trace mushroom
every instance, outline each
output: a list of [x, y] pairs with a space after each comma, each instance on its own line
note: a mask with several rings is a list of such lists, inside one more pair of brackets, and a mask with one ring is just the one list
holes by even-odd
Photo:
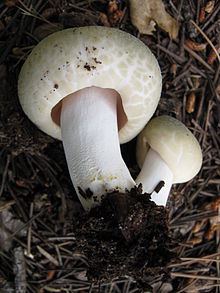
[[125, 143], [137, 135], [152, 116], [157, 106], [161, 91], [161, 74], [157, 61], [154, 56], [144, 43], [129, 34], [117, 29], [91, 26], [92, 27], [72, 28], [57, 32], [44, 39], [36, 46], [28, 57], [21, 70], [18, 82], [18, 92], [21, 105], [28, 118], [40, 129], [54, 138], [62, 139], [70, 176], [78, 196], [84, 208], [88, 210], [100, 202], [104, 194], [116, 190], [121, 192], [136, 186], [121, 156], [119, 141]]
[[138, 184], [142, 183], [143, 191], [147, 193], [151, 193], [151, 198], [156, 204], [165, 206], [167, 201], [172, 184], [186, 182], [193, 178], [200, 170], [202, 163], [202, 154], [200, 146], [197, 140], [184, 124], [175, 118], [164, 115], [152, 119], [146, 126], [138, 136], [136, 150], [136, 156], [138, 165], [142, 168], [136, 180], [137, 185]]

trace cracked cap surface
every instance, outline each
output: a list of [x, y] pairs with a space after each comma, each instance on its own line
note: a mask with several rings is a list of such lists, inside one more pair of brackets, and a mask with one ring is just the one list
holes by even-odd
[[61, 131], [59, 126], [55, 124], [51, 118], [51, 110], [58, 102], [68, 95], [83, 88], [93, 86], [115, 89], [121, 96], [124, 110], [127, 116], [128, 121], [119, 132], [119, 138], [121, 143], [125, 143], [137, 135], [150, 119], [156, 109], [161, 93], [161, 75], [159, 66], [156, 59], [150, 50], [141, 41], [129, 34], [117, 29], [111, 28], [91, 26], [92, 27], [72, 28], [54, 33], [43, 40], [36, 46], [28, 57], [21, 70], [18, 82], [18, 91], [20, 102], [25, 113], [34, 124], [43, 131], [56, 138], [61, 139]]

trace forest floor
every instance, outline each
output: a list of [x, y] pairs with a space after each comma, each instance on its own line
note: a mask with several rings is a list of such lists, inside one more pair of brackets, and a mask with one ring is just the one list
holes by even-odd
[[[0, 3], [0, 248], [0, 292], [188, 292], [220, 292], [220, 88], [220, 2], [187, 0], [175, 1], [164, 1], [166, 9], [180, 24], [179, 36], [174, 40], [170, 39], [169, 35], [158, 27], [152, 35], [142, 35], [131, 23], [128, 3], [124, 1], [90, 0], [91, 1], [75, 0], [68, 1], [60, 0], [6, 0]], [[130, 33], [140, 39], [153, 51], [161, 67], [163, 82], [162, 96], [155, 115], [170, 115], [180, 120], [189, 128], [199, 141], [203, 154], [203, 162], [202, 169], [196, 177], [187, 183], [173, 186], [166, 209], [154, 206], [154, 211], [160, 215], [155, 224], [154, 234], [160, 222], [164, 231], [157, 239], [158, 243], [165, 241], [163, 246], [158, 245], [156, 250], [150, 250], [143, 260], [143, 254], [137, 256], [136, 263], [129, 262], [135, 253], [133, 244], [122, 245], [122, 239], [118, 236], [115, 221], [111, 219], [111, 229], [106, 229], [106, 224], [101, 221], [105, 215], [101, 209], [90, 215], [84, 214], [73, 189], [67, 168], [62, 143], [44, 134], [33, 125], [24, 114], [19, 103], [17, 92], [17, 81], [21, 67], [28, 55], [41, 39], [53, 32], [70, 27], [78, 27], [88, 25], [101, 25], [115, 27]], [[133, 176], [137, 176], [139, 170], [135, 157], [135, 140], [121, 146], [123, 157]], [[143, 206], [150, 210], [153, 204], [147, 199]], [[116, 3], [117, 10], [111, 11], [111, 5]], [[94, 230], [94, 225], [101, 224]]]

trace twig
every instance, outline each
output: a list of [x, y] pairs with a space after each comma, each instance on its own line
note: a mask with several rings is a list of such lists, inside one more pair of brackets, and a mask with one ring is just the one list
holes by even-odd
[[207, 63], [196, 53], [185, 45], [184, 44], [184, 49], [198, 61], [209, 70], [213, 73], [215, 72], [213, 68]]
[[171, 275], [171, 277], [176, 277], [187, 278], [194, 279], [207, 280], [220, 281], [220, 278], [219, 277], [215, 277], [202, 275], [189, 274], [176, 272], [172, 272]]
[[158, 44], [157, 43], [157, 48], [158, 48], [163, 51], [163, 52], [167, 54], [175, 60], [180, 64], [184, 63], [185, 62], [185, 58], [182, 57], [175, 54], [162, 46]]
[[14, 199], [16, 204], [18, 208], [19, 209], [24, 221], [26, 222], [28, 219], [24, 210], [20, 202], [17, 197], [9, 185], [8, 188], [8, 189], [10, 193]]
[[37, 245], [37, 248], [40, 253], [52, 263], [56, 266], [59, 266], [59, 262], [51, 255], [45, 250], [41, 247], [42, 246]]
[[10, 163], [11, 155], [7, 155], [7, 158], [3, 174], [2, 179], [0, 191], [0, 198], [4, 190], [6, 178], [7, 178], [9, 163]]
[[[31, 234], [32, 226], [32, 222], [29, 223], [29, 224], [27, 236], [27, 256], [31, 256]], [[33, 201], [30, 206], [29, 218], [31, 219], [33, 215], [33, 208], [34, 206]]]

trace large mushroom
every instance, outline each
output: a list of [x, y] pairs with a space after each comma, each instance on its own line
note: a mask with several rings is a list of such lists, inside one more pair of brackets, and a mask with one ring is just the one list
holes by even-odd
[[141, 41], [127, 33], [116, 29], [103, 27], [84, 27], [82, 28], [72, 28], [57, 32], [42, 40], [33, 50], [22, 67], [19, 77], [18, 86], [19, 99], [23, 109], [32, 122], [43, 131], [55, 138], [63, 140], [64, 149], [70, 175], [78, 196], [83, 206], [87, 210], [101, 201], [103, 195], [114, 190], [124, 191], [133, 187], [135, 184], [121, 156], [119, 141], [125, 143], [137, 135], [152, 116], [159, 101], [161, 90], [161, 73], [157, 62], [153, 54]]
[[151, 198], [156, 204], [165, 206], [167, 201], [172, 184], [186, 182], [193, 178], [200, 170], [202, 163], [202, 154], [200, 146], [196, 138], [184, 124], [178, 120], [172, 117], [164, 115], [152, 119], [146, 126], [138, 136], [136, 150], [136, 154], [138, 165], [142, 168], [136, 180], [137, 185], [138, 184], [142, 183], [143, 191], [151, 194]]

